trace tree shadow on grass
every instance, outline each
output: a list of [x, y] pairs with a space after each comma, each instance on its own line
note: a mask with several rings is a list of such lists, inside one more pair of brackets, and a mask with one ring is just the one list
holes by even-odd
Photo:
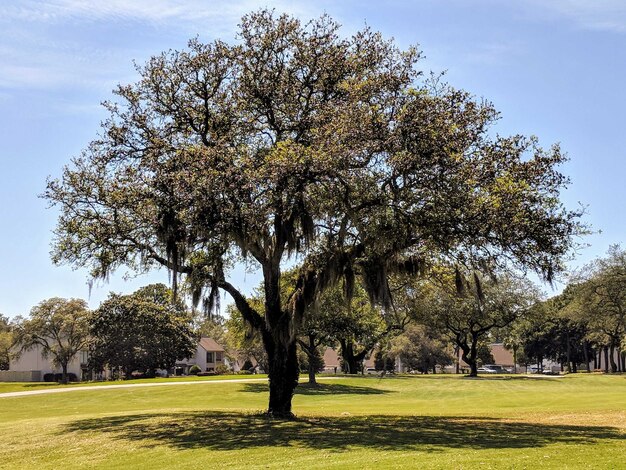
[[[295, 395], [344, 395], [348, 394], [361, 395], [377, 395], [391, 393], [391, 391], [376, 389], [376, 388], [338, 384], [327, 384], [319, 383], [315, 385], [306, 383], [299, 384], [295, 391]], [[251, 393], [261, 393], [268, 392], [269, 388], [267, 383], [247, 383], [243, 385], [243, 391]]]
[[495, 418], [473, 417], [396, 416], [304, 417], [289, 421], [272, 420], [264, 415], [213, 411], [141, 414], [77, 420], [70, 423], [60, 431], [64, 434], [70, 432], [80, 438], [85, 432], [106, 434], [115, 439], [134, 442], [145, 447], [169, 446], [180, 449], [236, 450], [264, 446], [295, 447], [341, 451], [349, 448], [374, 448], [379, 450], [398, 451], [415, 450], [437, 452], [451, 449], [535, 448], [557, 443], [590, 445], [609, 440], [623, 441], [626, 437], [617, 428], [602, 426], [548, 425], [532, 423], [503, 421]]

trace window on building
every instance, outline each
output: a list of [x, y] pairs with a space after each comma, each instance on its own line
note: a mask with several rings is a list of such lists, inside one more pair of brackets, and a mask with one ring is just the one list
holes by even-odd
[[214, 352], [207, 351], [206, 356], [206, 362], [209, 363], [214, 363]]
[[89, 360], [89, 352], [83, 350], [79, 352], [80, 360], [81, 364], [87, 364]]
[[224, 359], [223, 358], [222, 352], [216, 352], [215, 355], [216, 362], [220, 362]]

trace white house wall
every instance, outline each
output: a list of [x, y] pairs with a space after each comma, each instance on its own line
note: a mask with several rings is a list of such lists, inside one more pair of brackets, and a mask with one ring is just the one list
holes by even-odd
[[[11, 360], [9, 370], [16, 371], [41, 371], [42, 380], [45, 373], [61, 373], [62, 369], [53, 365], [50, 357], [44, 358], [42, 355], [40, 346], [36, 346], [31, 349], [23, 352], [18, 359]], [[73, 360], [68, 365], [68, 373], [72, 373], [76, 375], [77, 378], [81, 379], [81, 373], [80, 354], [77, 354]]]

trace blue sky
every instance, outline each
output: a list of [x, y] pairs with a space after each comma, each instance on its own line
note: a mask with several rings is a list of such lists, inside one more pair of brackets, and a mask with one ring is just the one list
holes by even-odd
[[[579, 202], [589, 207], [586, 221], [602, 232], [585, 238], [589, 245], [571, 264], [572, 269], [604, 254], [610, 244], [623, 242], [626, 224], [623, 214], [626, 136], [626, 1], [557, 0], [545, 1], [455, 0], [270, 2], [198, 0], [109, 0], [101, 3], [78, 0], [16, 1], [0, 2], [0, 313], [11, 316], [25, 314], [39, 301], [54, 296], [87, 298], [93, 308], [111, 291], [127, 293], [149, 282], [168, 281], [163, 271], [125, 281], [123, 271], [88, 292], [86, 271], [53, 266], [48, 255], [57, 213], [36, 196], [43, 191], [47, 176], [59, 176], [62, 167], [94, 137], [105, 114], [98, 103], [110, 97], [113, 86], [135, 80], [133, 61], [140, 63], [163, 50], [184, 48], [189, 38], [233, 40], [240, 15], [265, 6], [285, 11], [306, 20], [326, 12], [340, 22], [346, 35], [367, 24], [406, 47], [417, 43], [426, 56], [421, 65], [425, 71], [447, 71], [447, 82], [492, 101], [503, 116], [496, 129], [501, 134], [520, 133], [537, 135], [545, 146], [559, 141], [572, 160], [562, 170], [573, 179], [562, 199], [569, 208], [576, 208]], [[249, 288], [256, 284], [258, 276], [236, 272], [233, 280]]]

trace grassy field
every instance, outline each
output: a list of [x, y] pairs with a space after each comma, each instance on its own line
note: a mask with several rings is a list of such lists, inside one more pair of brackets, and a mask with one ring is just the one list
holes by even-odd
[[469, 379], [453, 376], [430, 376], [385, 378], [369, 377], [329, 379], [316, 388], [301, 386], [293, 402], [297, 420], [289, 422], [271, 421], [260, 414], [267, 402], [267, 388], [265, 383], [223, 383], [213, 380], [191, 385], [82, 391], [0, 399], [0, 468], [264, 468], [324, 469], [329, 468], [464, 468], [626, 468], [626, 376], [572, 375], [561, 378], [500, 378]]

